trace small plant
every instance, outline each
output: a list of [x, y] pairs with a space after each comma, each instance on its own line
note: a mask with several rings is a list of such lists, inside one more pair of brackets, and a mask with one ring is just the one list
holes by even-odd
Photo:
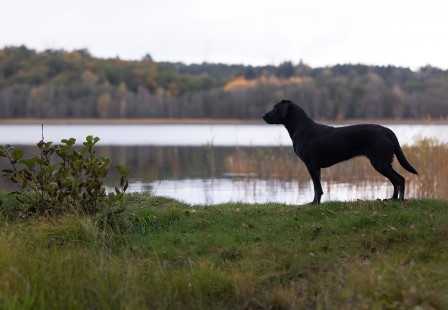
[[103, 200], [105, 204], [104, 208], [100, 211], [99, 222], [100, 227], [105, 228], [110, 227], [116, 231], [120, 231], [121, 230], [120, 226], [119, 215], [125, 211], [123, 204], [124, 195], [127, 189], [129, 184], [127, 178], [132, 169], [121, 166], [117, 166], [116, 168], [121, 176], [119, 185], [115, 187], [115, 193], [111, 193]]
[[114, 205], [118, 204], [122, 207], [124, 193], [128, 186], [127, 176], [131, 170], [121, 167], [117, 167], [121, 177], [120, 187], [116, 187], [117, 195], [112, 197], [108, 196], [103, 185], [103, 181], [109, 170], [110, 159], [97, 155], [93, 148], [99, 140], [99, 137], [88, 136], [79, 151], [75, 147], [76, 138], [63, 139], [60, 144], [55, 144], [41, 140], [37, 145], [41, 155], [24, 158], [23, 151], [9, 145], [0, 146], [0, 157], [5, 157], [11, 162], [11, 168], [2, 170], [3, 176], [19, 186], [19, 190], [11, 194], [16, 194], [16, 199], [26, 207], [25, 212], [40, 214], [59, 214], [70, 212], [85, 214], [93, 214], [97, 213], [106, 206], [111, 210]]

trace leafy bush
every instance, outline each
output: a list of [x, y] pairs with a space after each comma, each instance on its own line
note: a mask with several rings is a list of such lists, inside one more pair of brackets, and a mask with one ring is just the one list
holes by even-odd
[[9, 159], [12, 168], [2, 170], [3, 176], [19, 186], [19, 190], [12, 193], [21, 204], [25, 207], [24, 212], [42, 215], [47, 214], [53, 215], [71, 212], [90, 215], [105, 211], [108, 216], [122, 207], [124, 193], [128, 186], [127, 177], [131, 170], [120, 166], [116, 167], [121, 176], [120, 186], [116, 187], [116, 195], [107, 195], [103, 185], [103, 181], [109, 170], [110, 159], [97, 155], [94, 149], [95, 144], [99, 141], [98, 137], [88, 136], [79, 151], [75, 147], [76, 138], [63, 139], [60, 144], [55, 144], [41, 140], [37, 145], [41, 155], [24, 158], [23, 151], [10, 145], [0, 146], [0, 156]]

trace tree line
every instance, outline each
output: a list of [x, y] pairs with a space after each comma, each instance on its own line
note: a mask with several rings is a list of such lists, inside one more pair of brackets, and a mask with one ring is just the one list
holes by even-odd
[[155, 62], [148, 53], [139, 61], [94, 58], [87, 50], [49, 50], [38, 52], [24, 46], [6, 47], [0, 50], [0, 118], [223, 118], [254, 119], [259, 117], [281, 99], [289, 99], [299, 104], [314, 118], [333, 120], [360, 118], [411, 119], [448, 117], [448, 71], [430, 66], [423, 67], [415, 71], [403, 67], [350, 64], [313, 68], [303, 63], [284, 62], [279, 65], [254, 66], [205, 63], [193, 64]]

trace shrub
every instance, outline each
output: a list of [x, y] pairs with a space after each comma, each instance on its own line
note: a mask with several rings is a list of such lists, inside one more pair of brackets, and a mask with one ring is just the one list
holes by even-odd
[[90, 215], [95, 214], [106, 209], [108, 213], [113, 212], [122, 207], [124, 193], [128, 186], [127, 177], [131, 170], [120, 166], [116, 167], [121, 176], [120, 186], [116, 188], [116, 195], [107, 195], [103, 185], [103, 181], [109, 171], [110, 159], [97, 155], [94, 149], [95, 144], [99, 141], [98, 137], [88, 136], [80, 149], [75, 148], [76, 138], [63, 139], [60, 144], [55, 144], [41, 140], [37, 145], [41, 155], [24, 158], [23, 151], [10, 145], [0, 146], [0, 156], [9, 159], [12, 168], [2, 170], [3, 176], [19, 186], [19, 190], [12, 193], [24, 208], [23, 212], [42, 215], [46, 214], [53, 215], [71, 212]]

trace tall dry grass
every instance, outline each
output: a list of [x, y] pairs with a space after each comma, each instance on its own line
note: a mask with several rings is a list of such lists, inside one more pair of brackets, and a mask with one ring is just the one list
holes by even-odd
[[[419, 174], [415, 175], [410, 173], [401, 167], [397, 160], [394, 160], [393, 166], [406, 180], [406, 196], [416, 198], [431, 197], [448, 198], [448, 145], [439, 143], [433, 140], [423, 139], [414, 146], [404, 146], [403, 150], [407, 159]], [[278, 179], [282, 181], [297, 181], [301, 182], [311, 180], [304, 164], [297, 158], [290, 147], [280, 148], [281, 149], [267, 148], [261, 148], [256, 152], [236, 152], [227, 156], [225, 160], [226, 169], [231, 173], [253, 177]], [[343, 162], [322, 170], [321, 180], [333, 183], [347, 183], [361, 186], [367, 182], [373, 184], [381, 182], [389, 182], [386, 178], [378, 173], [371, 165], [368, 159], [360, 156], [351, 160]]]

